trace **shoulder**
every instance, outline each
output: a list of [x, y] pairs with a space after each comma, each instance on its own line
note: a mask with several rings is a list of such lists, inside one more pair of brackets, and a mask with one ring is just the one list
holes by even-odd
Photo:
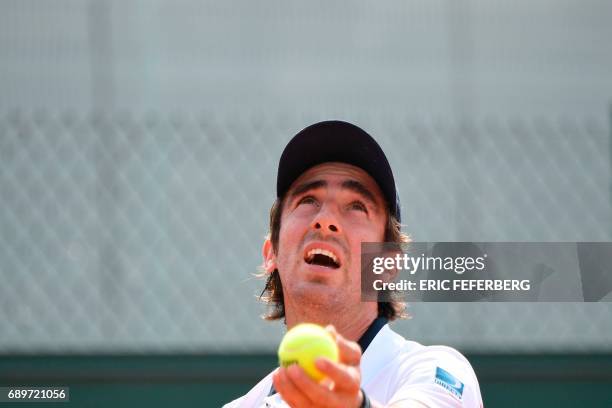
[[268, 394], [272, 385], [272, 376], [273, 372], [271, 372], [258, 383], [246, 394], [241, 397], [234, 400], [224, 405], [223, 408], [234, 408], [249, 407], [260, 406], [265, 398]]
[[409, 369], [408, 364], [411, 368], [418, 367], [424, 368], [429, 367], [445, 367], [464, 374], [476, 377], [471, 365], [465, 356], [457, 350], [451, 347], [440, 345], [425, 346], [415, 342], [410, 341], [406, 341], [407, 345], [401, 355], [401, 361], [404, 368]]
[[481, 407], [482, 403], [478, 381], [474, 371], [470, 363], [460, 352], [453, 348], [439, 345], [425, 346], [413, 341], [406, 340], [398, 334], [389, 329], [387, 333], [382, 333], [386, 343], [390, 345], [394, 352], [395, 357], [387, 362], [379, 371], [378, 380], [373, 382], [380, 384], [387, 383], [385, 398], [386, 403], [397, 403], [403, 401], [419, 401], [428, 406], [445, 407]]

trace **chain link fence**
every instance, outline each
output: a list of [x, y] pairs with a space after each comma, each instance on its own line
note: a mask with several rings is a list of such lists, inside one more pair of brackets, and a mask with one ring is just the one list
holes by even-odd
[[[258, 318], [264, 308], [255, 300], [264, 283], [253, 277], [260, 262], [261, 244], [267, 229], [267, 213], [274, 198], [275, 172], [279, 154], [291, 135], [318, 118], [299, 114], [256, 116], [220, 114], [91, 114], [12, 111], [0, 119], [0, 281], [0, 352], [63, 351], [234, 351], [274, 350], [283, 327], [280, 323], [266, 323]], [[568, 241], [610, 241], [612, 217], [610, 202], [610, 140], [608, 124], [587, 118], [489, 118], [455, 121], [405, 116], [370, 115], [350, 117], [374, 135], [388, 153], [398, 181], [406, 230], [415, 240]], [[395, 325], [405, 335], [423, 342], [451, 344], [469, 350], [609, 350], [612, 343], [612, 303], [579, 304], [424, 304], [410, 305], [411, 319]]]
[[[264, 283], [255, 278], [274, 192], [277, 161], [286, 142], [300, 129], [319, 120], [338, 118], [354, 122], [369, 131], [387, 152], [398, 182], [405, 231], [418, 241], [612, 241], [612, 190], [610, 108], [612, 96], [611, 2], [594, 1], [406, 1], [334, 3], [273, 0], [263, 5], [241, 0], [218, 2], [204, 0], [56, 1], [6, 0], [0, 6], [0, 352], [237, 352], [274, 351], [284, 326], [259, 320], [264, 307], [256, 301]], [[416, 341], [453, 345], [465, 351], [612, 351], [612, 304], [598, 303], [483, 304], [413, 304], [410, 308], [412, 319], [396, 323], [397, 330]]]

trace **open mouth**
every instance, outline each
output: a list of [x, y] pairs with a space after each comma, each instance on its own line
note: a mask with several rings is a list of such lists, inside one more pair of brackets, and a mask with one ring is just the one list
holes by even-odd
[[312, 249], [306, 254], [305, 258], [305, 262], [311, 265], [317, 265], [331, 268], [336, 269], [340, 267], [339, 261], [336, 256], [331, 252], [323, 249], [315, 248], [317, 249]]

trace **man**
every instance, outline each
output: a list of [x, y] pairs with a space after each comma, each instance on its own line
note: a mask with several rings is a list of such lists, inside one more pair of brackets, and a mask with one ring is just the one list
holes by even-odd
[[279, 163], [277, 179], [277, 199], [270, 213], [270, 234], [263, 244], [264, 271], [267, 276], [264, 299], [274, 306], [267, 318], [273, 320], [283, 318], [288, 329], [305, 321], [326, 326], [336, 339], [340, 352], [340, 363], [335, 363], [323, 358], [317, 360], [316, 365], [331, 381], [318, 383], [310, 379], [298, 365], [275, 369], [244, 396], [230, 403], [225, 407], [341, 407], [346, 408], [369, 407], [482, 407], [478, 382], [469, 362], [456, 350], [442, 346], [427, 347], [405, 339], [390, 329], [387, 322], [402, 316], [403, 304], [399, 302], [381, 303], [361, 301], [360, 256], [361, 242], [407, 242], [407, 237], [400, 232], [400, 208], [393, 175], [384, 152], [370, 135], [356, 126], [342, 121], [326, 121], [309, 126], [297, 134], [284, 149]]

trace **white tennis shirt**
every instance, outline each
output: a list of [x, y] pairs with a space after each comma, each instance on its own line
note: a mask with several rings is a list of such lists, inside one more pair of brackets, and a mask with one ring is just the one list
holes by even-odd
[[[395, 332], [386, 324], [376, 335], [363, 354], [361, 361], [361, 386], [369, 398], [385, 405], [389, 405], [405, 401], [417, 401], [429, 407], [454, 407], [479, 408], [483, 405], [477, 378], [470, 364], [464, 356], [455, 349], [444, 346], [424, 346], [416, 342], [407, 340]], [[281, 399], [280, 394], [268, 395], [272, 385], [272, 373], [270, 373], [245, 395], [225, 405], [224, 408], [238, 408], [285, 407], [289, 406]]]

